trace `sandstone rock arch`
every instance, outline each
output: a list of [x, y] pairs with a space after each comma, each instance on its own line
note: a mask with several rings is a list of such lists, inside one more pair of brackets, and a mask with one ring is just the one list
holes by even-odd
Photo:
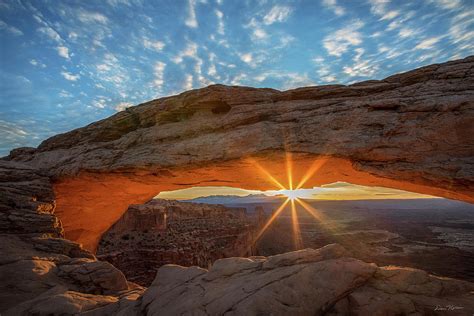
[[337, 85], [301, 88], [282, 92], [276, 90], [216, 85], [145, 103], [118, 113], [109, 118], [46, 140], [36, 149], [13, 150], [8, 159], [26, 162], [45, 171], [53, 178], [56, 197], [56, 213], [63, 222], [67, 238], [83, 243], [86, 248], [94, 250], [101, 234], [117, 220], [129, 204], [145, 202], [161, 191], [200, 185], [224, 185], [255, 189], [271, 189], [275, 187], [254, 167], [257, 162], [283, 182], [286, 177], [285, 162], [286, 154], [290, 152], [294, 163], [294, 178], [298, 181], [315, 164], [319, 170], [304, 183], [306, 187], [337, 181], [347, 181], [358, 184], [383, 186], [474, 202], [474, 56], [461, 60], [425, 67], [378, 81], [373, 80], [347, 86]]

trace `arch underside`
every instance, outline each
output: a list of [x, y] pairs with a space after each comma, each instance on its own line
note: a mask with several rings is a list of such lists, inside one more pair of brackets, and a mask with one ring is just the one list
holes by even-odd
[[[288, 189], [287, 163], [288, 153], [272, 153], [271, 155], [257, 156], [225, 162], [206, 167], [175, 170], [171, 169], [163, 170], [160, 175], [139, 171], [123, 173], [82, 173], [75, 177], [63, 179], [54, 183], [54, 188], [56, 195], [56, 213], [63, 223], [66, 238], [79, 242], [88, 250], [95, 251], [100, 238], [120, 217], [130, 204], [140, 204], [146, 202], [161, 192], [199, 186], [225, 186], [255, 190], [281, 189], [260, 169], [262, 168], [274, 177], [277, 181]], [[295, 183], [299, 183], [304, 179], [304, 188], [310, 188], [338, 181], [344, 181], [362, 185], [389, 187], [414, 192], [473, 202], [472, 192], [462, 192], [404, 181], [385, 178], [356, 169], [350, 160], [326, 156], [314, 156], [306, 154], [291, 153], [292, 177]]]
[[305, 188], [338, 181], [346, 181], [356, 184], [382, 186], [466, 201], [474, 203], [474, 56], [464, 59], [425, 67], [377, 81], [373, 80], [347, 86], [337, 85], [309, 87], [286, 91], [215, 85], [152, 101], [130, 108], [103, 120], [44, 141], [37, 149], [28, 148], [11, 151], [9, 159], [24, 162], [43, 170], [53, 179], [57, 205], [56, 211], [64, 226], [67, 238], [83, 243], [86, 248], [94, 250], [102, 233], [110, 227], [131, 204], [145, 202], [164, 190], [172, 190], [195, 186], [221, 185], [249, 189], [276, 189], [255, 165], [260, 165], [282, 182], [286, 182], [286, 155], [291, 152], [294, 178], [297, 183], [315, 163], [319, 168], [305, 184]]

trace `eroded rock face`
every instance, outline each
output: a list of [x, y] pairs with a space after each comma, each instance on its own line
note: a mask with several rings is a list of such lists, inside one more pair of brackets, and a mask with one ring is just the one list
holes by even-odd
[[337, 85], [303, 88], [282, 92], [276, 90], [216, 85], [149, 102], [126, 110], [106, 119], [44, 141], [37, 149], [14, 150], [8, 159], [25, 162], [44, 169], [55, 178], [54, 188], [57, 198], [57, 214], [64, 223], [66, 237], [81, 242], [90, 250], [95, 250], [99, 237], [117, 220], [130, 204], [142, 204], [161, 191], [200, 185], [227, 185], [252, 189], [273, 189], [273, 183], [256, 170], [255, 160], [286, 186], [285, 152], [293, 152], [295, 182], [300, 181], [315, 162], [318, 166], [316, 175], [306, 180], [305, 187], [341, 180], [357, 184], [386, 186], [472, 202], [474, 198], [474, 140], [474, 76], [473, 72], [474, 56], [461, 60], [425, 67], [378, 81], [374, 80], [346, 86]]
[[[44, 301], [48, 310], [53, 305], [57, 312], [62, 306], [67, 314], [71, 309], [65, 305], [54, 305], [57, 300], [82, 300], [85, 296], [95, 300], [94, 295], [118, 295], [138, 286], [128, 283], [122, 272], [106, 262], [97, 261], [94, 255], [76, 243], [62, 238], [62, 225], [54, 214], [55, 204], [51, 182], [39, 171], [17, 162], [0, 161], [0, 254], [0, 313], [26, 301], [42, 297], [49, 296]], [[36, 302], [44, 302], [41, 298], [24, 308], [23, 314], [45, 314], [36, 308]], [[9, 315], [22, 315], [14, 310], [5, 314]], [[89, 302], [91, 307], [101, 305]], [[49, 297], [54, 292], [55, 298]], [[79, 306], [84, 304], [75, 302]]]
[[221, 258], [252, 255], [254, 250], [254, 241], [260, 227], [265, 220], [264, 213], [254, 217], [247, 216], [245, 208], [230, 208], [219, 205], [214, 205], [161, 200], [152, 200], [142, 205], [131, 205], [121, 218], [102, 236], [97, 252], [98, 259], [110, 262], [126, 274], [128, 280], [132, 281], [144, 286], [150, 285], [154, 278], [159, 267], [165, 264], [178, 264], [184, 266], [198, 266], [206, 268], [210, 267], [214, 261]]
[[434, 315], [438, 307], [457, 306], [456, 315], [470, 315], [474, 310], [474, 284], [466, 282], [432, 276], [421, 270], [396, 267], [380, 267], [348, 257], [345, 249], [338, 245], [332, 244], [317, 250], [307, 249], [269, 257], [229, 258], [216, 261], [209, 270], [196, 267], [187, 268], [174, 265], [167, 265], [159, 269], [156, 279], [135, 305], [127, 305], [124, 310], [130, 315], [142, 313], [148, 315], [180, 315], [184, 314], [201, 315], [347, 315]]
[[348, 179], [354, 183], [388, 186], [464, 200], [473, 202], [473, 71], [474, 57], [424, 68], [378, 81], [373, 81], [347, 86], [310, 87], [283, 92], [277, 90], [214, 86], [151, 102], [120, 113], [108, 119], [45, 141], [38, 149], [24, 148], [13, 151], [7, 161], [0, 161], [0, 312], [4, 315], [58, 314], [73, 315], [151, 315], [190, 312], [194, 314], [292, 314], [311, 315], [324, 313], [365, 315], [408, 314], [431, 314], [435, 308], [460, 307], [458, 314], [472, 315], [474, 284], [432, 276], [422, 271], [395, 267], [381, 267], [348, 257], [343, 248], [333, 245], [317, 250], [306, 250], [269, 257], [219, 259], [209, 270], [195, 267], [163, 266], [151, 287], [143, 294], [143, 288], [126, 281], [122, 272], [108, 263], [97, 261], [94, 255], [76, 243], [62, 239], [63, 227], [56, 214], [64, 221], [66, 237], [85, 242], [88, 249], [94, 249], [100, 236], [123, 214], [129, 204], [146, 202], [159, 191], [198, 185], [228, 185], [267, 190], [266, 178], [255, 172], [255, 162], [263, 165], [282, 182], [286, 173], [283, 166], [286, 151], [294, 152], [296, 182], [303, 177], [307, 170], [318, 169], [317, 177], [307, 179], [307, 186]]
[[53, 213], [55, 206], [55, 199], [50, 179], [46, 174], [26, 164], [4, 161], [0, 160], [0, 231], [4, 233], [24, 235], [33, 234], [47, 234], [52, 237], [63, 237], [63, 231], [61, 223]]

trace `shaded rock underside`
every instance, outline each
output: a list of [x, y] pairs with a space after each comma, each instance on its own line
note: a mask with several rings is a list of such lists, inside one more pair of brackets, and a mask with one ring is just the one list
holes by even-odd
[[226, 185], [255, 189], [270, 189], [270, 182], [257, 171], [256, 164], [262, 165], [285, 185], [285, 153], [292, 152], [295, 183], [309, 170], [319, 170], [304, 183], [306, 187], [339, 180], [362, 184], [386, 186], [458, 199], [470, 202], [474, 201], [474, 146], [473, 57], [426, 67], [378, 81], [370, 81], [348, 86], [309, 87], [284, 92], [268, 89], [214, 86], [150, 102], [119, 113], [110, 118], [47, 140], [36, 149], [22, 148], [14, 151], [0, 163], [0, 231], [2, 259], [0, 263], [0, 309], [7, 315], [62, 313], [88, 313], [92, 315], [108, 315], [121, 312], [127, 315], [181, 312], [185, 307], [197, 314], [240, 313], [245, 310], [252, 314], [264, 312], [314, 314], [343, 314], [349, 311], [354, 314], [426, 314], [436, 306], [454, 305], [463, 307], [462, 313], [473, 314], [472, 283], [435, 277], [418, 270], [399, 268], [381, 268], [348, 257], [344, 250], [334, 245], [318, 250], [308, 250], [263, 258], [235, 258], [216, 261], [210, 270], [165, 266], [159, 270], [156, 280], [148, 290], [127, 281], [122, 273], [110, 264], [100, 261], [77, 243], [65, 240], [63, 236], [84, 243], [87, 249], [94, 250], [101, 235], [120, 217], [130, 204], [145, 202], [160, 191], [199, 185]]
[[294, 162], [294, 182], [298, 183], [308, 170], [317, 170], [303, 185], [309, 187], [335, 181], [348, 181], [356, 184], [385, 186], [472, 202], [474, 198], [474, 56], [464, 59], [425, 67], [377, 81], [367, 81], [347, 86], [337, 85], [301, 88], [282, 92], [276, 90], [216, 85], [145, 103], [116, 114], [109, 118], [46, 140], [37, 149], [23, 148], [12, 151], [8, 159], [25, 162], [44, 171], [54, 179], [58, 216], [63, 221], [66, 237], [82, 243], [90, 250], [95, 250], [100, 236], [117, 220], [130, 204], [143, 204], [161, 191], [204, 185], [223, 185], [253, 189], [276, 189], [275, 184], [257, 169], [256, 163], [264, 167], [280, 182], [287, 186], [285, 165], [286, 153], [291, 151]]

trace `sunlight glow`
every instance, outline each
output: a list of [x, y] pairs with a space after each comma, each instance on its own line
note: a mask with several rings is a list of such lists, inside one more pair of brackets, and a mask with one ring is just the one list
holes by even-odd
[[265, 169], [257, 162], [253, 159], [249, 161], [256, 166], [259, 171], [267, 177], [270, 182], [272, 182], [277, 185], [280, 189], [285, 190], [287, 189], [277, 180]]
[[303, 177], [299, 183], [296, 187], [296, 189], [298, 189], [302, 188], [305, 183], [325, 164], [327, 162], [328, 158], [322, 158], [314, 161], [312, 165], [308, 171]]
[[263, 234], [283, 210], [286, 206], [290, 200], [288, 199], [286, 199], [284, 203], [275, 211], [271, 217], [260, 231], [257, 235], [255, 240], [257, 241]]
[[297, 190], [279, 190], [281, 191], [277, 191], [290, 199], [290, 200], [294, 200], [298, 198], [304, 198], [305, 191]]
[[325, 160], [317, 160], [303, 177], [296, 187], [298, 189], [293, 189], [293, 174], [291, 153], [287, 152], [286, 155], [286, 168], [288, 180], [288, 188], [286, 188], [279, 182], [266, 170], [256, 162], [252, 161], [262, 173], [272, 182], [276, 184], [282, 190], [276, 191], [280, 194], [284, 194], [287, 198], [280, 207], [276, 210], [257, 235], [255, 239], [255, 243], [259, 240], [268, 228], [275, 220], [285, 208], [290, 201], [293, 233], [294, 248], [297, 250], [302, 248], [303, 244], [295, 202], [296, 200], [300, 204], [311, 214], [318, 220], [322, 218], [319, 216], [303, 202], [298, 199], [304, 196], [305, 190], [300, 189], [306, 181], [314, 175], [320, 167], [324, 164]]
[[295, 250], [302, 248], [302, 240], [297, 213], [296, 210], [295, 201], [293, 198], [291, 201], [291, 212], [292, 220], [293, 234], [294, 246]]

